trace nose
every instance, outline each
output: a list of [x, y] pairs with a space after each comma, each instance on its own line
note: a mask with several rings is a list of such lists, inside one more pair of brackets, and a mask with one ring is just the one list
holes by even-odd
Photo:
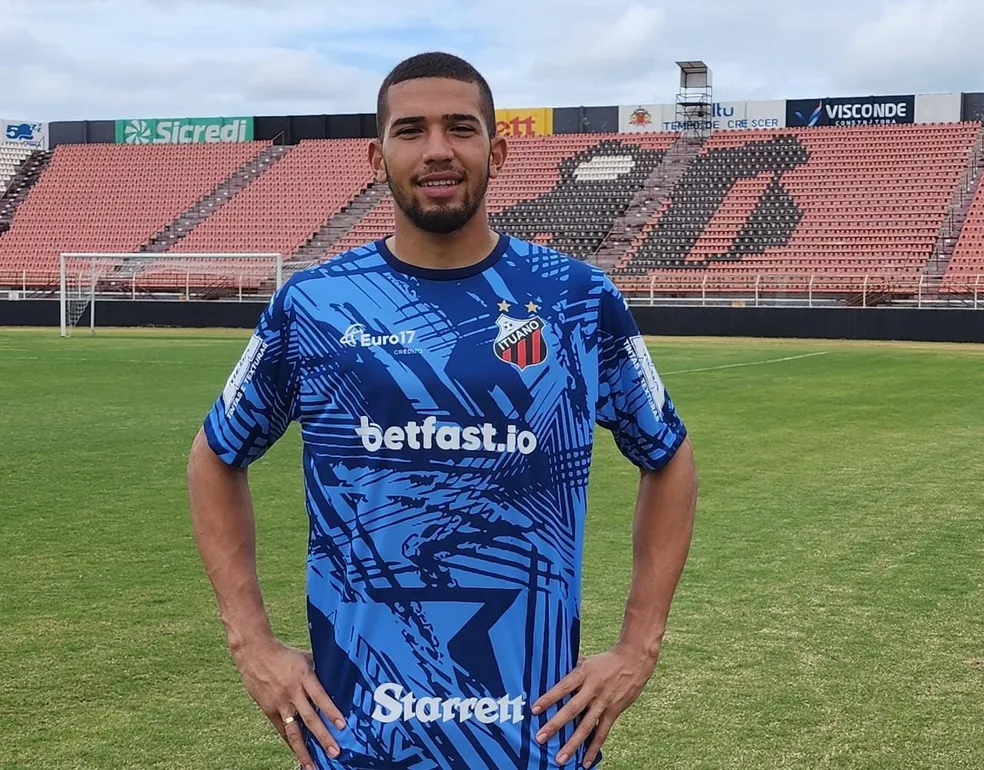
[[423, 159], [426, 164], [435, 164], [445, 162], [452, 160], [454, 156], [452, 148], [444, 132], [441, 128], [436, 128], [428, 133]]

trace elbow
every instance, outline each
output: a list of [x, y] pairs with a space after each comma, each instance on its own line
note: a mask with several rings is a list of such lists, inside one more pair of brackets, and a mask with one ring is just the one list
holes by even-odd
[[211, 453], [211, 452], [204, 429], [200, 427], [192, 442], [188, 452], [187, 469], [189, 480], [195, 469], [201, 462], [205, 452]]

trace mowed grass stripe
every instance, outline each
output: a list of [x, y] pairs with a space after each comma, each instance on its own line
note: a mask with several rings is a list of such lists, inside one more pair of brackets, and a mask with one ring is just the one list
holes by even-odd
[[[653, 338], [652, 353], [691, 431], [700, 467], [701, 497], [692, 556], [681, 584], [657, 675], [635, 706], [621, 718], [607, 745], [607, 766], [617, 770], [688, 768], [978, 768], [984, 743], [984, 636], [984, 558], [979, 441], [984, 423], [980, 385], [981, 346], [796, 341]], [[0, 768], [293, 768], [290, 756], [245, 694], [230, 661], [188, 524], [183, 472], [189, 442], [249, 335], [244, 331], [109, 330], [61, 341], [55, 331], [0, 331], [0, 469], [0, 554], [6, 577], [0, 584], [0, 736]], [[631, 520], [637, 475], [600, 430], [592, 479], [584, 577], [584, 651], [604, 650], [617, 635], [631, 570]], [[261, 577], [275, 627], [287, 642], [305, 645], [303, 570], [306, 529], [296, 427], [250, 472], [257, 504]], [[677, 375], [670, 372], [816, 353], [825, 356]], [[136, 360], [181, 362], [143, 367]]]

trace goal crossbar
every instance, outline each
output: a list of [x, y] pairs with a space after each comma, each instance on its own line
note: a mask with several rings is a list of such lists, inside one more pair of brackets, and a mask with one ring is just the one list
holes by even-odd
[[[240, 299], [242, 295], [242, 277], [273, 281], [274, 290], [279, 290], [283, 282], [283, 255], [275, 252], [191, 252], [187, 253], [165, 252], [62, 252], [59, 257], [59, 303], [61, 337], [69, 336], [71, 330], [88, 308], [90, 331], [95, 332], [95, 304], [100, 282], [131, 281], [135, 287], [139, 276], [168, 276], [175, 270], [185, 274], [187, 299], [192, 275], [199, 279], [208, 276], [210, 281], [216, 278], [239, 278]], [[234, 260], [242, 260], [242, 265], [235, 265]], [[223, 263], [208, 265], [217, 260]]]

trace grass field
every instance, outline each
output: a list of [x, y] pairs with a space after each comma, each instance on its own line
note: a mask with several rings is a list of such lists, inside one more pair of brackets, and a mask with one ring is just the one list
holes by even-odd
[[[701, 493], [693, 551], [676, 599], [661, 663], [646, 693], [618, 722], [606, 748], [609, 770], [776, 768], [984, 768], [984, 392], [984, 347], [866, 343], [653, 338], [655, 360], [692, 433], [700, 471]], [[247, 332], [105, 331], [61, 341], [53, 331], [0, 330], [0, 760], [0, 767], [70, 770], [289, 770], [291, 757], [239, 685], [190, 532], [183, 484], [189, 442], [241, 350]], [[275, 629], [290, 644], [305, 645], [303, 570], [306, 529], [296, 428], [251, 472], [258, 512], [260, 573]], [[607, 648], [618, 628], [630, 573], [630, 527], [636, 475], [601, 433], [592, 477], [584, 585], [584, 637], [588, 653]]]

